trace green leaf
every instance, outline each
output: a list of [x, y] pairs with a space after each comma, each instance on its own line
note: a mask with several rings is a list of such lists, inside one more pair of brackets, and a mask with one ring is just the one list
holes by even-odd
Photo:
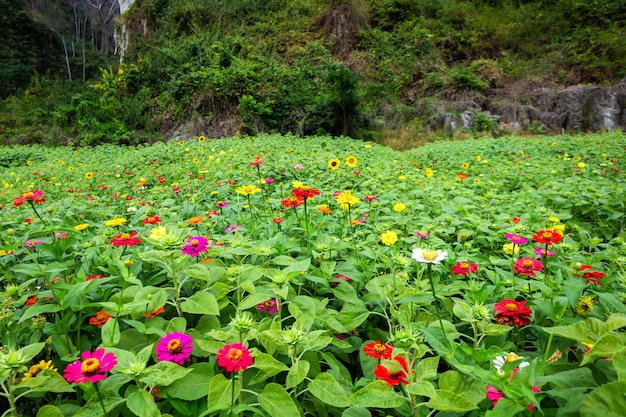
[[300, 411], [287, 392], [281, 385], [274, 383], [269, 383], [258, 397], [259, 402], [262, 408], [269, 413], [270, 416], [275, 417], [292, 417], [300, 415]]
[[205, 291], [204, 291], [194, 293], [194, 294], [181, 303], [181, 307], [184, 312], [194, 314], [219, 315], [220, 310], [217, 301], [213, 295]]
[[372, 382], [356, 392], [349, 397], [349, 403], [353, 406], [369, 408], [396, 408], [402, 405], [406, 399], [396, 393], [385, 381], [379, 380]]
[[573, 340], [580, 342], [593, 343], [601, 336], [604, 323], [596, 318], [590, 318], [571, 325], [551, 327], [542, 327], [542, 330], [546, 331], [547, 333]]
[[297, 362], [290, 368], [286, 379], [285, 388], [289, 389], [294, 387], [301, 383], [305, 378], [309, 371], [310, 367], [310, 363], [305, 360], [301, 360]]
[[111, 347], [115, 346], [119, 343], [121, 336], [120, 327], [115, 318], [111, 318], [102, 326], [102, 345]]
[[38, 411], [36, 415], [36, 417], [64, 417], [64, 415], [61, 411], [61, 410], [54, 406], [50, 405], [43, 405]]
[[580, 417], [622, 417], [626, 408], [626, 381], [617, 381], [603, 385], [590, 393], [582, 400], [580, 407]]
[[501, 325], [493, 323], [488, 323], [484, 330], [485, 335], [490, 336], [497, 336], [504, 335], [510, 332], [513, 328], [514, 327], [510, 326]]
[[163, 396], [178, 398], [183, 400], [192, 401], [202, 398], [208, 395], [211, 378], [214, 376], [213, 368], [207, 363], [196, 363], [191, 366], [192, 372], [187, 375], [183, 378], [179, 379], [168, 386], [160, 390]]
[[609, 316], [602, 327], [602, 332], [607, 333], [613, 330], [619, 329], [620, 328], [626, 326], [626, 314], [613, 314]]
[[269, 378], [276, 375], [281, 372], [289, 369], [287, 365], [279, 361], [272, 356], [266, 353], [259, 353], [254, 356], [254, 363], [251, 367], [259, 370], [256, 375], [252, 378], [250, 382], [253, 385], [265, 381]]
[[140, 379], [140, 381], [147, 385], [157, 386], [165, 386], [188, 375], [193, 369], [185, 368], [172, 362], [166, 361], [161, 361], [147, 368]]
[[33, 317], [43, 314], [50, 313], [54, 313], [60, 311], [62, 308], [55, 304], [44, 304], [42, 305], [35, 305], [28, 307], [20, 318], [19, 323], [23, 322]]
[[343, 386], [337, 382], [333, 376], [325, 372], [317, 375], [315, 379], [309, 383], [308, 388], [311, 393], [320, 400], [329, 405], [342, 408], [350, 406], [349, 398]]
[[115, 392], [110, 390], [100, 390], [98, 394], [92, 395], [87, 402], [73, 417], [100, 417], [104, 416], [101, 404], [99, 398], [100, 397], [108, 414], [113, 409], [124, 402], [125, 400]]
[[274, 298], [274, 294], [268, 291], [259, 291], [251, 294], [242, 300], [242, 301], [239, 305], [239, 310], [245, 310], [254, 307], [259, 304], [263, 302]]
[[437, 371], [439, 364], [439, 355], [434, 357], [430, 357], [417, 361], [415, 368], [415, 377], [417, 381], [426, 381], [435, 379], [437, 375]]
[[426, 404], [426, 406], [440, 411], [461, 412], [467, 412], [478, 408], [477, 405], [463, 397], [451, 391], [443, 390], [436, 390], [437, 395], [429, 400]]
[[432, 384], [428, 381], [423, 381], [421, 382], [417, 382], [408, 384], [405, 388], [408, 393], [415, 395], [432, 398], [437, 396], [436, 390]]
[[38, 355], [45, 346], [45, 342], [39, 342], [41, 343], [36, 343], [25, 346], [21, 348], [17, 351], [19, 357], [22, 363], [27, 363], [31, 361], [34, 357]]
[[25, 388], [37, 392], [52, 392], [56, 393], [69, 392], [74, 392], [74, 390], [66, 380], [57, 372], [50, 370], [43, 370], [34, 377], [22, 379], [21, 383], [15, 386], [16, 389]]
[[153, 417], [160, 416], [161, 414], [155, 403], [153, 396], [145, 390], [140, 390], [135, 386], [131, 386], [134, 388], [134, 392], [127, 396], [126, 405], [131, 412], [140, 417]]
[[184, 269], [182, 273], [192, 278], [198, 279], [209, 282], [211, 279], [211, 275], [209, 269], [205, 265], [199, 264], [193, 264]]
[[345, 410], [344, 410], [341, 416], [342, 417], [371, 417], [371, 414], [369, 410], [365, 408], [361, 407], [351, 407]]
[[[218, 407], [226, 405], [231, 406], [232, 380], [228, 379], [222, 374], [217, 374], [210, 380], [207, 400], [209, 407]], [[235, 392], [238, 392], [239, 381], [235, 381]]]

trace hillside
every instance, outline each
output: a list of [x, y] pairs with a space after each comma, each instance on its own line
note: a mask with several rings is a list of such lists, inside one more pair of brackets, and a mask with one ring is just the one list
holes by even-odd
[[[533, 118], [535, 99], [546, 89], [581, 85], [616, 86], [624, 77], [626, 4], [617, 0], [580, 1], [558, 0], [545, 1], [355, 0], [295, 0], [199, 1], [139, 0], [116, 23], [126, 29], [124, 64], [118, 65], [116, 56], [99, 80], [73, 81], [71, 88], [58, 89], [58, 82], [32, 84], [0, 104], [0, 136], [28, 141], [43, 141], [41, 126], [53, 126], [58, 136], [88, 144], [103, 142], [130, 143], [163, 136], [183, 138], [200, 134], [214, 137], [265, 132], [347, 135], [368, 139], [390, 136], [437, 136], [454, 134], [451, 130], [480, 131], [522, 130], [536, 132], [546, 128], [539, 118]], [[581, 103], [581, 124], [561, 124], [566, 130], [592, 130], [597, 127]], [[487, 109], [501, 109], [504, 119], [490, 117]], [[616, 95], [618, 119], [623, 95], [620, 89]], [[470, 125], [461, 117], [468, 108], [473, 114]]]

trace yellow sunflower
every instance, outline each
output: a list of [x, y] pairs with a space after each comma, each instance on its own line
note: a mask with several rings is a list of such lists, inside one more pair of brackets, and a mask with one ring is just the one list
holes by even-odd
[[339, 159], [335, 158], [334, 158], [329, 161], [328, 162], [328, 167], [334, 171], [338, 169], [340, 167], [340, 163]]
[[85, 172], [85, 177], [86, 179], [90, 179], [93, 178], [94, 174], [91, 172], [87, 172], [86, 174]]
[[350, 167], [353, 167], [357, 165], [358, 161], [356, 157], [351, 155], [346, 158], [346, 165]]
[[206, 140], [205, 136], [202, 135], [198, 137], [198, 142], [204, 142]]

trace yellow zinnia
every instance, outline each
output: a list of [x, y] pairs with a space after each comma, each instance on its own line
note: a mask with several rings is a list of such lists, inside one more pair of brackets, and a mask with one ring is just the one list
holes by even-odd
[[242, 186], [235, 189], [235, 192], [242, 195], [247, 196], [251, 195], [255, 193], [263, 191], [260, 188], [255, 185], [244, 185], [246, 186]]
[[338, 195], [337, 196], [337, 202], [340, 206], [341, 209], [346, 210], [350, 208], [352, 206], [359, 202], [359, 199], [355, 196], [353, 196], [351, 190], [346, 190], [345, 192]]
[[430, 169], [432, 168], [427, 168], [425, 171], [425, 175], [428, 177], [432, 177], [434, 174], [434, 170]]
[[85, 223], [84, 224], [80, 224], [75, 226], [74, 227], [75, 230], [80, 231], [85, 230], [89, 225]]
[[117, 226], [118, 226], [125, 223], [127, 220], [124, 218], [117, 218], [115, 219], [110, 220], [106, 222], [105, 221], [105, 225], [110, 227]]
[[154, 228], [153, 228], [150, 235], [149, 234], [150, 239], [157, 240], [159, 240], [164, 237], [167, 233], [168, 232], [166, 227], [164, 226], [158, 226]]
[[403, 211], [406, 207], [402, 202], [396, 202], [398, 203], [394, 204], [393, 209], [395, 212], [399, 212]]
[[398, 238], [396, 233], [391, 230], [389, 230], [381, 234], [381, 240], [384, 245], [389, 246], [390, 246], [397, 242]]

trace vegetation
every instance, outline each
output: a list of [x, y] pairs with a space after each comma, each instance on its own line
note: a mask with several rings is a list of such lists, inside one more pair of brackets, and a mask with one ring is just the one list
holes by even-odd
[[[526, 80], [548, 86], [584, 83], [611, 84], [624, 78], [626, 5], [618, 0], [579, 1], [561, 0], [542, 1], [362, 0], [302, 0], [194, 1], [138, 0], [117, 24], [127, 27], [130, 42], [122, 66], [106, 47], [103, 36], [88, 39], [89, 31], [73, 32], [54, 22], [64, 17], [70, 22], [83, 16], [60, 0], [31, 0], [28, 14], [17, 2], [1, 0], [11, 19], [3, 24], [6, 41], [0, 47], [0, 55], [9, 59], [1, 69], [0, 136], [8, 143], [53, 140], [43, 133], [53, 129], [58, 142], [102, 143], [136, 143], [174, 135], [207, 134], [211, 136], [265, 132], [347, 135], [366, 139], [375, 138], [386, 130], [412, 126], [424, 131], [428, 121], [416, 111], [417, 100], [471, 90], [482, 94]], [[36, 45], [51, 45], [58, 42], [55, 59]], [[43, 14], [41, 4], [57, 4], [56, 14]], [[94, 26], [94, 31], [105, 26], [104, 22]], [[69, 68], [74, 80], [67, 82]]]
[[442, 415], [502, 417], [533, 415], [584, 417], [619, 415], [624, 411], [626, 313], [624, 136], [618, 132], [597, 135], [442, 141], [405, 152], [347, 138], [268, 135], [124, 147], [105, 145], [90, 148], [21, 146], [0, 149], [0, 211], [0, 408], [5, 416], [273, 416], [411, 416]]

